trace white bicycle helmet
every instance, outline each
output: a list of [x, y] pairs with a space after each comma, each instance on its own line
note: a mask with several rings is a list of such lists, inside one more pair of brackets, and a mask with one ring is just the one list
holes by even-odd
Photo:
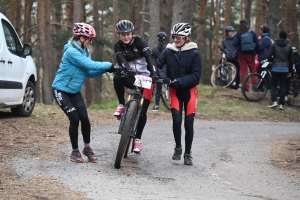
[[171, 35], [178, 35], [189, 36], [191, 33], [191, 26], [187, 23], [178, 23], [176, 24], [175, 24], [171, 30]]

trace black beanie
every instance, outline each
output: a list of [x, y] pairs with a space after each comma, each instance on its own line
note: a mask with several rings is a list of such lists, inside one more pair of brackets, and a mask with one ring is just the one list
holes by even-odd
[[286, 39], [287, 37], [287, 33], [285, 31], [281, 31], [279, 34], [279, 38], [281, 38]]

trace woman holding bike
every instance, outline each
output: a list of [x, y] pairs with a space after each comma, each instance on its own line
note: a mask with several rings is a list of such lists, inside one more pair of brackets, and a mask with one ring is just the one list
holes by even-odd
[[68, 117], [70, 122], [69, 127], [69, 134], [72, 146], [71, 161], [81, 163], [84, 161], [78, 148], [78, 134], [79, 120], [81, 123], [81, 128], [84, 144], [84, 148], [82, 152], [87, 157], [90, 162], [94, 162], [97, 160], [90, 146], [90, 140], [91, 128], [86, 106], [83, 98], [81, 94], [82, 85], [87, 77], [92, 78], [101, 75], [107, 71], [110, 71], [114, 65], [109, 62], [97, 62], [91, 60], [91, 56], [88, 51], [88, 48], [92, 42], [92, 39], [96, 37], [96, 33], [93, 27], [85, 23], [75, 23], [73, 30], [73, 36], [64, 47], [64, 53], [58, 70], [55, 78], [52, 84], [53, 92], [54, 97], [57, 103]]
[[[164, 50], [165, 50], [166, 46], [167, 34], [164, 32], [159, 32], [157, 35], [158, 43], [159, 44], [152, 49], [153, 55], [155, 59], [155, 61]], [[159, 111], [160, 95], [161, 95], [162, 83], [157, 83], [159, 82], [155, 83], [156, 90], [155, 91], [155, 104], [152, 109], [152, 111]], [[162, 71], [166, 71], [166, 67], [163, 67]]]
[[[158, 75], [155, 61], [153, 58], [152, 53], [148, 45], [144, 39], [138, 36], [133, 35], [134, 27], [133, 23], [128, 20], [121, 20], [116, 24], [115, 29], [116, 33], [118, 34], [119, 40], [114, 46], [114, 50], [115, 52], [118, 64], [123, 67], [126, 68], [130, 75], [125, 77], [121, 76], [114, 76], [114, 88], [118, 98], [119, 104], [114, 114], [116, 116], [121, 116], [124, 110], [125, 101], [124, 94], [125, 91], [124, 86], [132, 89], [134, 88], [133, 84], [135, 80], [135, 74], [151, 77], [154, 81], [158, 79]], [[142, 110], [138, 124], [135, 138], [134, 143], [133, 151], [139, 154], [142, 149], [142, 143], [141, 138], [143, 130], [146, 124], [147, 118], [147, 110], [150, 104], [151, 99], [153, 94], [154, 85], [153, 83], [150, 89], [143, 89], [143, 93], [145, 97], [145, 100], [142, 107]]]
[[156, 61], [157, 65], [161, 70], [165, 64], [167, 67], [167, 74], [160, 73], [161, 78], [163, 78], [165, 83], [170, 83], [170, 104], [173, 122], [173, 132], [176, 145], [174, 151], [172, 158], [174, 160], [180, 160], [182, 152], [181, 133], [182, 116], [183, 108], [185, 111], [185, 117], [184, 121], [185, 133], [185, 140], [184, 163], [186, 165], [192, 165], [191, 149], [194, 135], [194, 119], [196, 111], [198, 98], [198, 91], [196, 86], [200, 80], [202, 68], [201, 57], [196, 43], [192, 42], [190, 38], [191, 32], [191, 26], [187, 23], [176, 23], [171, 30], [172, 39], [175, 41], [172, 44], [168, 44], [165, 50]]
[[233, 85], [231, 87], [234, 89], [238, 89], [240, 81], [240, 69], [239, 64], [237, 58], [237, 49], [234, 45], [233, 47], [234, 33], [234, 28], [231, 26], [227, 26], [225, 29], [225, 38], [222, 42], [223, 49], [227, 52], [226, 57], [226, 61], [230, 62], [234, 64], [236, 68], [236, 75], [235, 84], [231, 84]]

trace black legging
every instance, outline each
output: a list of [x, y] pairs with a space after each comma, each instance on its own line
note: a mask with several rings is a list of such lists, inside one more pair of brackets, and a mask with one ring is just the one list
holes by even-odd
[[[119, 102], [119, 104], [125, 105], [125, 98], [124, 96], [125, 90], [124, 86], [128, 88], [134, 89], [133, 84], [135, 80], [134, 77], [128, 77], [114, 76], [114, 88], [116, 92], [117, 97]], [[137, 127], [135, 138], [140, 139], [141, 139], [142, 133], [147, 121], [147, 111], [150, 104], [150, 100], [145, 98], [143, 104], [141, 113], [139, 121]]]
[[[190, 93], [190, 90], [186, 89], [187, 90], [178, 91], [177, 89], [176, 97], [175, 97], [178, 102], [178, 106], [179, 110], [176, 109], [172, 107], [171, 109], [173, 121], [173, 132], [176, 145], [176, 147], [181, 147], [181, 136], [182, 132], [181, 129], [182, 121], [182, 117], [183, 107], [186, 113], [187, 112], [187, 108], [189, 101], [190, 103], [191, 98], [197, 97]], [[194, 135], [194, 127], [193, 129], [195, 113], [191, 113], [191, 114], [186, 115], [184, 120], [185, 136], [185, 153], [190, 154]]]
[[61, 108], [68, 117], [70, 121], [69, 130], [69, 134], [73, 150], [74, 149], [78, 149], [78, 133], [79, 121], [81, 121], [81, 129], [84, 143], [90, 143], [90, 137], [91, 127], [90, 122], [88, 116], [87, 109], [83, 98], [82, 97], [81, 93], [71, 94], [67, 93], [57, 90], [53, 89], [53, 94], [56, 101]]

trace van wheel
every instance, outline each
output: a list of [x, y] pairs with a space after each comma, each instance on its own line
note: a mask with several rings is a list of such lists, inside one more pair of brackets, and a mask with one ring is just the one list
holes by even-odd
[[26, 86], [23, 98], [23, 103], [17, 107], [11, 108], [12, 113], [17, 116], [23, 117], [27, 117], [30, 116], [34, 108], [36, 99], [35, 87], [33, 83], [30, 81], [29, 80]]

